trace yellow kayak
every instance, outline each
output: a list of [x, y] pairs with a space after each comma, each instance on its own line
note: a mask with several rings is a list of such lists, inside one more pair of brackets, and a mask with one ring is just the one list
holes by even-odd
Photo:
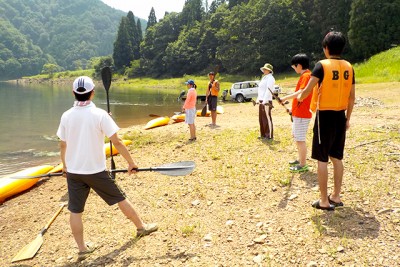
[[174, 120], [174, 122], [181, 122], [185, 121], [186, 114], [184, 113], [180, 114], [177, 114], [171, 117], [172, 120]]
[[[110, 146], [109, 142], [104, 144], [104, 148], [106, 155], [106, 156], [110, 156]], [[122, 140], [122, 141], [125, 145], [126, 146], [130, 145], [131, 143], [132, 145], [132, 141], [130, 140]], [[116, 149], [113, 144], [112, 147], [112, 151], [114, 156], [115, 155], [119, 153], [117, 149]]]
[[35, 176], [45, 174], [52, 170], [54, 166], [48, 165], [43, 165], [41, 166], [33, 167], [8, 175], [3, 178], [0, 178], [0, 203], [4, 202], [8, 198], [19, 193], [24, 191], [30, 188], [36, 184], [41, 178], [29, 179], [14, 179], [10, 177], [19, 176]]
[[170, 119], [169, 117], [165, 116], [166, 117], [161, 117], [151, 120], [146, 124], [144, 129], [149, 129], [161, 126], [167, 125], [169, 123]]

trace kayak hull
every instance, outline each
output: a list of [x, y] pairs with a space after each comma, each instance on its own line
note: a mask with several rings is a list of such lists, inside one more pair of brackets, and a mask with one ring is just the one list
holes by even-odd
[[13, 179], [10, 177], [19, 176], [35, 176], [45, 174], [52, 170], [54, 166], [48, 165], [41, 165], [43, 166], [32, 167], [6, 176], [0, 179], [0, 203], [4, 202], [8, 198], [12, 196], [22, 192], [30, 188], [36, 184], [41, 178], [33, 179]]
[[[109, 143], [105, 143], [104, 145], [104, 149], [107, 157], [110, 156], [110, 145]], [[117, 155], [119, 153], [117, 149], [115, 147], [113, 143], [112, 148], [113, 155]], [[125, 145], [126, 146], [130, 145], [131, 143], [132, 145], [132, 141], [130, 140], [122, 140], [122, 141]]]
[[170, 118], [166, 116], [167, 117], [162, 117], [156, 118], [152, 120], [151, 120], [146, 124], [144, 129], [151, 129], [156, 127], [163, 126], [168, 124], [170, 120]]

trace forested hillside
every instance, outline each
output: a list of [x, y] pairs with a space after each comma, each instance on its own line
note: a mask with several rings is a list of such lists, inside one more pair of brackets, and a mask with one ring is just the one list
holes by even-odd
[[12, 78], [41, 73], [44, 64], [51, 63], [61, 67], [61, 69], [69, 70], [85, 68], [90, 58], [100, 56], [111, 55], [113, 51], [113, 44], [121, 18], [125, 13], [109, 7], [99, 0], [70, 0], [66, 1], [60, 0], [0, 0], [0, 78]]
[[298, 52], [308, 53], [314, 61], [323, 58], [321, 42], [326, 33], [332, 30], [343, 32], [349, 41], [344, 56], [354, 62], [360, 62], [381, 51], [400, 44], [400, 0], [339, 0], [335, 1], [317, 0], [216, 0], [212, 1], [188, 0], [181, 13], [172, 13], [148, 29], [141, 46], [141, 63], [133, 62], [130, 72], [131, 76], [137, 74], [159, 76], [179, 75], [203, 72], [219, 66], [219, 70], [230, 73], [259, 74], [259, 67], [266, 62], [271, 62], [277, 71], [284, 71], [290, 68], [290, 58]]
[[343, 56], [354, 63], [364, 61], [373, 55], [396, 46], [400, 43], [400, 0], [338, 0], [334, 1], [316, 0], [187, 0], [181, 12], [166, 14], [163, 19], [156, 20], [153, 9], [149, 15], [149, 24], [134, 17], [134, 12], [126, 14], [105, 5], [99, 0], [0, 0], [0, 79], [18, 77], [40, 73], [44, 68], [52, 71], [84, 69], [90, 67], [95, 57], [104, 56], [95, 67], [113, 64], [116, 71], [131, 77], [145, 76], [160, 77], [167, 77], [201, 73], [212, 70], [234, 74], [259, 75], [259, 67], [269, 61], [279, 73], [290, 69], [289, 63], [292, 56], [300, 52], [308, 54], [314, 62], [324, 57], [321, 47], [321, 41], [328, 31], [335, 30], [343, 32], [349, 41]]

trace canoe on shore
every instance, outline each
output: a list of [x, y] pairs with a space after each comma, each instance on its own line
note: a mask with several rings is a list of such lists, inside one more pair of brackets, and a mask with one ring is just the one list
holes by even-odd
[[39, 166], [28, 168], [23, 170], [6, 176], [0, 179], [0, 203], [4, 202], [8, 198], [12, 196], [22, 192], [30, 188], [36, 184], [41, 178], [29, 179], [14, 179], [10, 177], [19, 176], [35, 176], [45, 174], [52, 170], [54, 166], [48, 165]]
[[151, 120], [145, 125], [144, 129], [150, 129], [161, 126], [167, 125], [169, 123], [170, 119], [168, 116], [164, 116], [166, 117], [161, 117]]
[[175, 121], [173, 122], [181, 122], [185, 121], [186, 114], [184, 113], [180, 113], [182, 114], [177, 114], [172, 116], [171, 119]]
[[[8, 175], [0, 179], [0, 203], [4, 202], [8, 198], [12, 196], [22, 192], [30, 188], [36, 184], [41, 178], [29, 179], [14, 179], [10, 177], [31, 176], [35, 176], [50, 173], [57, 173], [62, 172], [63, 166], [62, 162], [55, 167], [49, 165], [45, 165], [34, 167], [28, 168], [24, 170]], [[110, 156], [110, 147], [109, 143], [104, 144], [104, 149], [107, 156]], [[125, 145], [129, 145], [133, 142], [130, 140], [121, 140]], [[119, 153], [117, 149], [113, 146], [113, 156]]]
[[[104, 144], [104, 149], [107, 157], [110, 156], [110, 146], [109, 142]], [[122, 140], [122, 141], [125, 145], [126, 146], [130, 145], [131, 143], [132, 145], [132, 141], [130, 140]], [[112, 151], [114, 156], [115, 155], [119, 153], [117, 149], [116, 149], [113, 144], [112, 147]]]

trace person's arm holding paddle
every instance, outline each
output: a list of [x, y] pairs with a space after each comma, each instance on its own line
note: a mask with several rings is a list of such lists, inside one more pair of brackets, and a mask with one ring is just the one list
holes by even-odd
[[129, 175], [136, 172], [136, 170], [138, 167], [135, 163], [130, 154], [126, 146], [125, 145], [118, 136], [116, 132], [115, 134], [114, 134], [110, 137], [109, 138], [115, 147], [121, 155], [127, 162], [128, 164], [128, 173]]

